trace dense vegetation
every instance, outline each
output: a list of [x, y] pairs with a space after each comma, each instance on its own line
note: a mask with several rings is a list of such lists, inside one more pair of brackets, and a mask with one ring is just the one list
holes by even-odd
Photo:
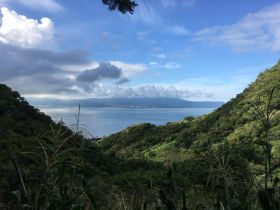
[[[161, 149], [168, 150], [179, 149], [183, 159], [187, 158], [192, 151], [199, 150], [207, 150], [211, 147], [218, 147], [218, 145], [227, 143], [232, 144], [251, 144], [257, 136], [256, 121], [254, 114], [254, 109], [253, 105], [260, 100], [264, 107], [269, 97], [270, 91], [276, 87], [273, 98], [275, 109], [280, 109], [276, 106], [279, 101], [280, 71], [280, 63], [259, 75], [258, 79], [235, 98], [216, 110], [211, 114], [196, 118], [187, 117], [184, 121], [175, 123], [170, 123], [165, 126], [154, 126], [149, 124], [145, 124], [130, 127], [121, 132], [112, 135], [100, 142], [101, 147], [107, 151], [115, 153], [126, 158], [133, 157], [139, 157], [139, 158], [152, 156], [154, 161], [156, 159], [162, 160], [159, 156]], [[272, 125], [272, 139], [278, 140], [279, 134], [277, 131], [280, 127], [280, 123], [276, 122]]]
[[64, 126], [62, 122], [57, 124], [48, 117], [29, 105], [20, 95], [4, 85], [0, 85], [0, 182], [0, 202], [4, 209], [124, 209], [128, 210], [153, 209], [183, 210], [192, 209], [270, 209], [275, 210], [280, 208], [279, 188], [280, 166], [280, 145], [279, 141], [280, 127], [279, 117], [280, 101], [280, 63], [259, 75], [258, 79], [235, 98], [210, 114], [197, 118], [187, 117], [183, 122], [169, 123], [164, 126], [157, 126], [146, 123], [129, 127], [121, 132], [117, 133], [98, 141], [87, 138], [77, 124], [72, 130]]

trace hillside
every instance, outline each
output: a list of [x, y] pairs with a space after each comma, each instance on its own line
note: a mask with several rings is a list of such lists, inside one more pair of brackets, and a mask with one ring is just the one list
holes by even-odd
[[[98, 142], [103, 151], [108, 154], [112, 154], [127, 159], [135, 159], [152, 161], [170, 165], [173, 170], [177, 171], [176, 175], [182, 176], [186, 182], [196, 185], [190, 186], [187, 192], [189, 198], [200, 199], [206, 209], [227, 209], [278, 210], [280, 206], [280, 198], [274, 192], [280, 189], [279, 183], [280, 171], [280, 144], [279, 140], [280, 132], [280, 62], [273, 67], [260, 74], [255, 82], [234, 98], [210, 114], [196, 118], [187, 117], [181, 122], [168, 124], [164, 126], [156, 126], [149, 124], [144, 124], [130, 127], [120, 132], [105, 138]], [[197, 204], [191, 207], [200, 209]], [[200, 193], [191, 196], [194, 191]], [[208, 202], [214, 201], [215, 205]]]
[[149, 107], [154, 108], [217, 108], [221, 106], [224, 102], [215, 102], [203, 101], [199, 102], [191, 101], [175, 98], [99, 98], [77, 99], [66, 100], [52, 99], [36, 99], [32, 98], [34, 99], [30, 99], [30, 102], [35, 105], [52, 106], [77, 106], [77, 104], [81, 104], [82, 107], [141, 107], [145, 108]]
[[[73, 131], [61, 124], [54, 123], [51, 118], [32, 106], [17, 92], [13, 90], [4, 84], [0, 84], [0, 209], [9, 209], [13, 210], [26, 209], [113, 209], [119, 205], [119, 194], [131, 193], [126, 181], [132, 177], [136, 189], [140, 188], [142, 184], [147, 182], [147, 178], [152, 179], [157, 183], [160, 179], [164, 180], [164, 172], [162, 165], [141, 160], [136, 161], [123, 159], [113, 156], [108, 156], [102, 152], [93, 139], [87, 139], [81, 129]], [[141, 176], [134, 176], [141, 172]], [[95, 207], [89, 208], [89, 204]]]
[[19, 93], [15, 91], [3, 84], [0, 84], [0, 143], [1, 153], [0, 160], [4, 159], [26, 146], [27, 142], [30, 142], [30, 137], [39, 135], [43, 131], [50, 129], [50, 124], [54, 124], [49, 116], [47, 116], [29, 104], [25, 99], [21, 97]]
[[[149, 124], [145, 124], [128, 128], [121, 132], [112, 135], [100, 141], [100, 146], [107, 152], [116, 154], [121, 157], [132, 158], [140, 158], [144, 157], [152, 160], [163, 161], [170, 157], [166, 154], [173, 154], [175, 150], [176, 156], [173, 155], [174, 158], [185, 159], [192, 154], [194, 150], [212, 147], [217, 144], [227, 142], [241, 144], [246, 144], [257, 135], [254, 128], [255, 122], [252, 116], [252, 107], [249, 103], [253, 103], [259, 96], [265, 98], [272, 88], [280, 85], [280, 62], [277, 65], [259, 75], [256, 81], [230, 101], [210, 114], [194, 119], [188, 118], [181, 122], [169, 124], [157, 127]], [[280, 129], [280, 123], [274, 125], [273, 130], [273, 134], [278, 140]], [[275, 98], [279, 101], [280, 92], [278, 88]]]

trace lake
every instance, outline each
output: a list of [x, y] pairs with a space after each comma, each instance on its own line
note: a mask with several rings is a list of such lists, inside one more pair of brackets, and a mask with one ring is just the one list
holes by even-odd
[[[182, 120], [187, 116], [200, 116], [211, 112], [215, 109], [211, 108], [81, 108], [80, 119], [80, 126], [85, 129], [94, 137], [100, 137], [109, 135], [118, 132], [131, 125], [147, 122], [157, 125], [163, 125], [169, 122], [174, 122]], [[41, 111], [48, 115], [52, 117], [53, 120], [57, 122], [62, 119], [68, 127], [76, 122], [76, 118], [75, 114], [78, 112], [77, 108], [69, 107], [71, 108], [62, 108], [38, 107]]]

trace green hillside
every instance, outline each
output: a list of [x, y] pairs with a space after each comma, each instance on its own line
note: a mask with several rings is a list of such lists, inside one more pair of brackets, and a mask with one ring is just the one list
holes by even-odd
[[[187, 117], [183, 122], [171, 123], [164, 126], [156, 126], [149, 124], [143, 124], [130, 127], [120, 132], [103, 139], [98, 143], [106, 154], [113, 154], [126, 159], [139, 159], [159, 162], [164, 164], [169, 163], [176, 164], [180, 175], [184, 176], [192, 183], [197, 184], [191, 188], [196, 190], [198, 186], [203, 186], [200, 195], [204, 190], [215, 193], [217, 198], [221, 197], [222, 202], [228, 205], [225, 209], [235, 209], [232, 203], [236, 202], [240, 204], [236, 209], [280, 209], [280, 198], [273, 193], [280, 189], [279, 183], [280, 169], [280, 62], [273, 67], [260, 74], [255, 82], [251, 84], [240, 94], [210, 114], [196, 118]], [[206, 195], [206, 200], [211, 200], [211, 194]], [[207, 204], [206, 210], [212, 205]]]
[[164, 184], [161, 180], [165, 180], [165, 170], [161, 164], [154, 163], [142, 160], [126, 160], [104, 154], [93, 139], [88, 139], [79, 127], [73, 131], [61, 124], [54, 123], [49, 116], [47, 116], [32, 106], [17, 92], [3, 84], [0, 84], [0, 209], [97, 209], [116, 209], [120, 204], [121, 194], [124, 196], [131, 193], [131, 183], [138, 189], [144, 192], [146, 184], [152, 179], [155, 184], [160, 182]]
[[16, 153], [20, 150], [24, 148], [30, 141], [30, 137], [38, 135], [43, 131], [49, 128], [50, 124], [54, 124], [49, 116], [47, 116], [28, 104], [28, 102], [23, 98], [22, 98], [18, 92], [12, 90], [4, 84], [0, 84], [0, 143], [1, 153], [0, 160], [8, 159], [8, 156]]
[[[256, 81], [230, 101], [210, 114], [195, 119], [187, 118], [183, 122], [171, 123], [164, 126], [156, 126], [148, 124], [144, 124], [130, 127], [121, 132], [112, 135], [100, 141], [100, 146], [107, 152], [111, 152], [119, 156], [129, 158], [146, 158], [158, 161], [163, 161], [170, 157], [167, 155], [175, 153], [174, 158], [179, 160], [188, 158], [196, 150], [206, 150], [210, 147], [214, 147], [221, 143], [225, 143], [245, 145], [250, 143], [257, 135], [255, 127], [256, 122], [253, 115], [253, 109], [252, 104], [260, 97], [265, 101], [272, 88], [280, 86], [280, 62], [277, 65], [259, 75]], [[273, 139], [279, 140], [280, 136], [280, 123], [274, 123], [272, 129]], [[274, 96], [275, 103], [280, 103], [280, 93], [278, 88]]]

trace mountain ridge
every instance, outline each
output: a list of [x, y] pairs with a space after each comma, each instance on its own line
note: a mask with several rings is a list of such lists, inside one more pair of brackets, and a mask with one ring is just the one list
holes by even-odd
[[66, 100], [56, 99], [30, 99], [31, 104], [36, 105], [64, 106], [78, 106], [78, 104], [84, 107], [128, 107], [151, 108], [217, 108], [221, 106], [224, 102], [216, 101], [192, 101], [176, 98], [161, 97], [155, 98], [151, 98], [145, 97], [143, 98], [99, 98], [77, 99]]

